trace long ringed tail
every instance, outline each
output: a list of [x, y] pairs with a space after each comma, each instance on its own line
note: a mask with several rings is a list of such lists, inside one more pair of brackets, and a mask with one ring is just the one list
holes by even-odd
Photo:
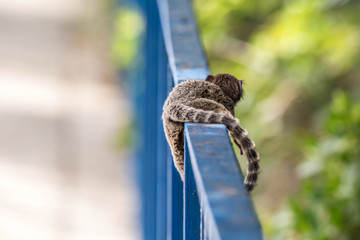
[[238, 143], [239, 143], [246, 156], [247, 160], [247, 173], [245, 178], [244, 183], [246, 190], [250, 193], [256, 185], [257, 180], [260, 169], [259, 164], [260, 157], [259, 156], [255, 149], [255, 144], [248, 136], [248, 132], [240, 126], [239, 120], [233, 117], [225, 116], [223, 119], [223, 123], [226, 125], [234, 139]]

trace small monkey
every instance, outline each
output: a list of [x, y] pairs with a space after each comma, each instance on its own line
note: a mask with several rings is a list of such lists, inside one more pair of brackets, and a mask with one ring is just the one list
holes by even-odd
[[241, 127], [238, 119], [234, 118], [234, 108], [236, 104], [243, 96], [242, 81], [230, 74], [217, 74], [215, 75], [208, 75], [205, 81], [199, 80], [189, 80], [181, 83], [174, 87], [167, 98], [164, 104], [162, 117], [165, 134], [171, 150], [175, 166], [180, 174], [182, 180], [184, 180], [184, 122], [207, 123], [223, 123], [227, 128], [229, 133], [236, 145], [240, 148], [241, 154], [245, 153], [247, 160], [247, 174], [244, 181], [246, 190], [250, 193], [256, 184], [259, 171], [259, 156], [255, 149], [255, 144], [249, 139], [247, 131]]

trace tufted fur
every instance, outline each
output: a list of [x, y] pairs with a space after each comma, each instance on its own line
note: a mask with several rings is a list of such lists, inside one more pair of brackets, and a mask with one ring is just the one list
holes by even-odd
[[175, 166], [179, 172], [183, 181], [184, 178], [184, 138], [183, 133], [184, 127], [183, 122], [212, 123], [223, 123], [227, 128], [236, 145], [240, 148], [242, 154], [244, 150], [247, 160], [248, 166], [246, 178], [244, 182], [246, 191], [251, 192], [256, 183], [259, 171], [259, 156], [255, 150], [255, 144], [248, 137], [247, 131], [241, 127], [238, 119], [234, 118], [234, 109], [235, 105], [243, 96], [242, 82], [230, 74], [217, 74], [213, 76], [209, 74], [205, 81], [197, 80], [191, 80], [181, 83], [173, 88], [164, 104], [162, 116], [165, 134], [171, 150]]

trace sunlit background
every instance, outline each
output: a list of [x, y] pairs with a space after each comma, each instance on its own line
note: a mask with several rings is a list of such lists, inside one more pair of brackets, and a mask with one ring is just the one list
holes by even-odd
[[15, 240], [32, 239], [36, 240], [71, 239], [137, 239], [138, 235], [137, 201], [132, 178], [131, 155], [127, 149], [119, 149], [119, 134], [122, 128], [128, 124], [130, 112], [123, 88], [118, 83], [117, 67], [111, 57], [112, 14], [114, 10], [109, 1], [92, 0], [2, 0], [0, 4], [0, 240]]

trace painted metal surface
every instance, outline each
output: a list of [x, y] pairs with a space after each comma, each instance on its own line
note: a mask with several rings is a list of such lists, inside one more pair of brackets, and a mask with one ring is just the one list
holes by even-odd
[[[167, 182], [168, 188], [168, 193], [167, 197], [168, 201], [167, 207], [168, 206], [167, 231], [167, 240], [183, 240], [183, 183], [173, 163], [169, 147], [166, 143], [166, 147], [168, 148], [167, 167], [168, 166], [167, 170], [168, 176]], [[173, 80], [170, 68], [168, 66], [168, 91], [172, 90], [173, 84]]]
[[232, 239], [244, 239], [248, 240], [255, 239], [262, 239], [261, 229], [251, 201], [243, 186], [243, 179], [239, 165], [236, 158], [225, 126], [221, 124], [197, 124], [189, 123], [185, 125], [185, 136], [192, 169], [193, 177], [196, 183], [196, 188], [201, 204], [201, 208], [206, 214], [206, 222], [210, 223], [211, 229], [205, 230], [209, 236], [209, 239]]
[[197, 189], [195, 181], [191, 164], [190, 157], [187, 145], [185, 141], [185, 173], [186, 177], [184, 183], [184, 240], [200, 239], [200, 207]]
[[169, 63], [175, 84], [177, 84], [181, 81], [191, 79], [204, 80], [209, 72], [206, 60], [198, 35], [198, 33], [192, 10], [191, 5], [189, 0], [157, 0], [164, 39], [165, 44], [168, 56]]
[[142, 49], [142, 54], [144, 58], [143, 65], [138, 65], [138, 68], [134, 70], [136, 73], [133, 80], [136, 103], [136, 117], [141, 121], [137, 121], [138, 137], [137, 152], [136, 156], [137, 160], [137, 175], [140, 189], [141, 205], [141, 213], [142, 231], [143, 239], [166, 239], [168, 226], [166, 225], [168, 214], [168, 187], [167, 183], [168, 171], [167, 158], [168, 160], [169, 150], [163, 132], [161, 117], [161, 107], [168, 93], [167, 78], [168, 67], [167, 57], [161, 30], [156, 3], [144, 0], [139, 0], [138, 2], [142, 9], [147, 25], [146, 31], [144, 34], [144, 45]]
[[204, 79], [209, 72], [197, 31], [196, 25], [189, 0], [137, 0], [143, 12], [146, 28], [142, 53], [144, 60], [140, 66], [135, 70], [134, 87], [135, 91], [137, 124], [138, 131], [137, 170], [140, 188], [143, 240], [214, 239], [261, 239], [261, 229], [257, 219], [250, 199], [243, 189], [241, 173], [232, 149], [225, 127], [220, 125], [185, 124], [186, 137], [185, 183], [183, 184], [172, 162], [170, 151], [165, 139], [161, 119], [162, 106], [168, 93], [176, 83], [189, 79]]

